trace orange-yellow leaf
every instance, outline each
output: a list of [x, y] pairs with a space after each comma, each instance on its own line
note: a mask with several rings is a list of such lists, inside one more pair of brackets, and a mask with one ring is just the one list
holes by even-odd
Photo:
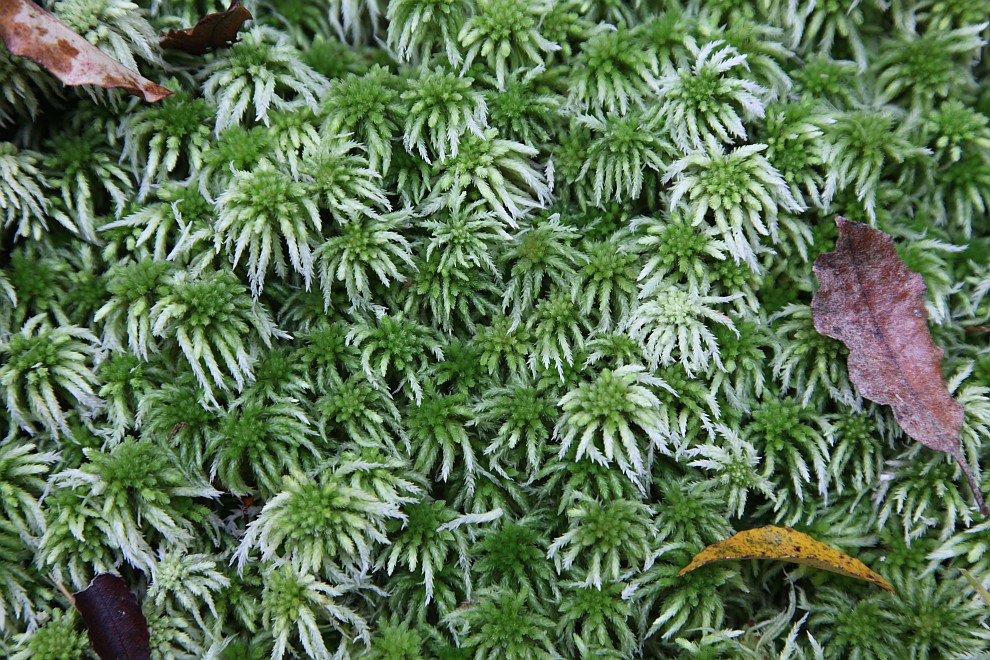
[[771, 526], [741, 531], [728, 539], [709, 546], [695, 556], [678, 574], [682, 575], [699, 567], [717, 561], [743, 559], [775, 559], [807, 565], [871, 582], [893, 593], [893, 588], [885, 579], [858, 560], [790, 527]]

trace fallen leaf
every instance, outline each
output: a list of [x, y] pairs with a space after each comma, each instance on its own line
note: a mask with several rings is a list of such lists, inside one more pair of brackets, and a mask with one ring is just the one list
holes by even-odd
[[171, 94], [170, 90], [156, 84], [122, 65], [30, 0], [1, 0], [0, 5], [0, 37], [12, 54], [29, 58], [44, 67], [67, 86], [94, 85], [104, 88], [122, 88], [148, 102], [155, 102]]
[[187, 422], [177, 422], [171, 430], [167, 440], [167, 445], [171, 445], [173, 440], [180, 431], [187, 426]]
[[770, 559], [787, 561], [810, 566], [868, 581], [893, 593], [894, 589], [885, 579], [858, 560], [823, 543], [802, 532], [790, 528], [771, 526], [741, 531], [724, 541], [710, 545], [695, 556], [678, 574], [682, 575], [699, 567], [716, 561], [746, 559]]
[[121, 577], [105, 573], [97, 575], [86, 589], [74, 594], [75, 605], [87, 627], [90, 641], [94, 650], [102, 660], [151, 660], [150, 636], [147, 622], [135, 597]]
[[206, 15], [193, 27], [179, 30], [171, 29], [161, 35], [159, 43], [162, 48], [179, 50], [194, 55], [201, 55], [219, 48], [227, 48], [233, 45], [244, 22], [253, 18], [249, 10], [239, 4], [239, 0], [233, 0], [226, 11]]
[[899, 424], [910, 437], [930, 448], [947, 453], [959, 463], [984, 516], [989, 514], [982, 493], [962, 454], [961, 433], [964, 409], [948, 392], [941, 370], [942, 349], [935, 345], [928, 330], [925, 304], [926, 288], [920, 275], [909, 270], [896, 253], [891, 236], [866, 225], [837, 217], [839, 236], [835, 251], [818, 255], [813, 269], [821, 285], [812, 302], [813, 321], [818, 332], [843, 342], [849, 348], [848, 367], [850, 379], [865, 398], [891, 407]]

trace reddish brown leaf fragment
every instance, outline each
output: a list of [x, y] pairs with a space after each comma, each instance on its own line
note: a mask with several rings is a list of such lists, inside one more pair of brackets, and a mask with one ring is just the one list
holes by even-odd
[[102, 660], [151, 660], [150, 637], [147, 622], [135, 597], [121, 577], [105, 573], [97, 575], [86, 589], [75, 594], [75, 604], [88, 630], [89, 639], [94, 650]]
[[960, 437], [964, 410], [948, 392], [941, 370], [942, 349], [935, 345], [928, 330], [925, 306], [926, 288], [920, 275], [909, 270], [897, 255], [891, 236], [866, 225], [838, 217], [836, 221], [840, 235], [834, 252], [820, 254], [812, 267], [821, 285], [812, 302], [814, 326], [821, 334], [841, 341], [849, 348], [848, 367], [850, 378], [864, 397], [881, 404], [890, 405], [899, 424], [909, 436], [928, 447], [949, 454], [960, 464], [983, 515], [989, 514], [982, 493], [963, 457]]
[[111, 58], [43, 9], [30, 0], [0, 0], [0, 37], [12, 54], [26, 57], [43, 66], [67, 86], [94, 85], [104, 88], [122, 88], [148, 102], [155, 102], [171, 94], [171, 91], [148, 80]]
[[159, 44], [163, 48], [180, 50], [193, 55], [201, 55], [219, 48], [228, 48], [236, 41], [237, 35], [244, 22], [253, 18], [249, 10], [239, 4], [238, 0], [233, 0], [226, 11], [209, 14], [202, 18], [194, 27], [178, 30], [172, 29], [161, 35]]

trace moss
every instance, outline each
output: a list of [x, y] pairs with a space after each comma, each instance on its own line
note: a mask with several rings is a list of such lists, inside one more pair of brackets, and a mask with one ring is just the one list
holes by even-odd
[[[154, 657], [674, 657], [803, 658], [962, 657], [987, 645], [988, 609], [958, 569], [990, 585], [986, 530], [953, 463], [906, 438], [889, 412], [861, 399], [848, 378], [845, 347], [814, 330], [812, 260], [836, 244], [835, 214], [867, 222], [895, 236], [898, 253], [928, 284], [927, 308], [951, 390], [965, 409], [962, 449], [975, 469], [990, 460], [990, 354], [987, 349], [990, 157], [984, 0], [631, 2], [616, 0], [361, 0], [249, 4], [255, 16], [231, 48], [163, 65], [150, 29], [192, 24], [206, 3], [187, 0], [61, 0], [51, 6], [102, 49], [177, 92], [158, 104], [124, 103], [120, 92], [64, 89], [34, 64], [0, 52], [0, 464], [0, 650], [13, 657], [83, 657], [86, 638], [41, 573], [81, 589], [97, 571], [119, 571], [139, 596], [151, 626]], [[693, 553], [733, 532], [774, 522], [795, 525], [860, 557], [904, 592], [895, 598], [809, 567], [793, 572], [765, 562], [726, 564], [677, 575]]]

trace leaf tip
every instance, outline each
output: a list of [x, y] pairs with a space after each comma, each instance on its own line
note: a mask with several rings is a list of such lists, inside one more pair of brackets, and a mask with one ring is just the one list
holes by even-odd
[[884, 578], [876, 572], [871, 571], [872, 575], [869, 581], [878, 586], [891, 593], [892, 594], [896, 594], [896, 592], [892, 585]]
[[963, 457], [961, 446], [946, 452], [955, 459], [963, 473], [973, 495], [981, 515], [985, 517], [990, 515], [990, 510], [987, 506], [979, 484], [968, 464]]
[[141, 90], [140, 96], [147, 102], [152, 103], [159, 101], [173, 94], [173, 91], [154, 83], [147, 83]]

